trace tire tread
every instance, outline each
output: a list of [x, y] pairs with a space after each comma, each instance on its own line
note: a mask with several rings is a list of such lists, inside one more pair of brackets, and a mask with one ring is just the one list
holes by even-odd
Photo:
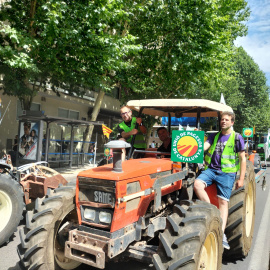
[[23, 211], [25, 207], [24, 198], [24, 194], [21, 185], [10, 176], [11, 175], [5, 174], [0, 174], [0, 190], [1, 190], [7, 194], [12, 202], [12, 211], [10, 219], [6, 225], [2, 230], [0, 233], [0, 246], [4, 244], [4, 243], [8, 243], [11, 236], [17, 231], [17, 227], [22, 219], [23, 219]]

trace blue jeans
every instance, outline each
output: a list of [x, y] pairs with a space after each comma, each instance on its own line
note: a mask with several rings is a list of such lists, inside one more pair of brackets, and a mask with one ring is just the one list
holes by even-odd
[[224, 200], [229, 201], [234, 183], [235, 181], [236, 174], [234, 173], [227, 173], [209, 168], [208, 169], [204, 171], [198, 176], [197, 180], [201, 181], [202, 182], [206, 185], [206, 187], [211, 185], [216, 182], [217, 190], [217, 196]]

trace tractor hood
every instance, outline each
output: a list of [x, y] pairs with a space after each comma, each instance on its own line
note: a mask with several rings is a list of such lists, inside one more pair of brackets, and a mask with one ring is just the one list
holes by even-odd
[[113, 171], [113, 165], [111, 164], [98, 167], [88, 170], [83, 171], [78, 174], [79, 177], [91, 177], [96, 179], [100, 179], [111, 180], [119, 181], [131, 178], [154, 174], [160, 172], [172, 170], [172, 161], [168, 158], [159, 159], [155, 158], [145, 158], [141, 159], [135, 159], [124, 161], [122, 164], [123, 172], [117, 172]]

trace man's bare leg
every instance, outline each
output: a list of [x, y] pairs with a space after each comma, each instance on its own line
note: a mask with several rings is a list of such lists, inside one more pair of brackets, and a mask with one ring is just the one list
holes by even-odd
[[[205, 185], [202, 181], [196, 180], [195, 181], [194, 186], [194, 190], [198, 198], [203, 201], [210, 203], [210, 200], [208, 195], [205, 190]], [[223, 234], [224, 232], [226, 227], [228, 215], [228, 202], [218, 197], [218, 199], [220, 215], [222, 219], [222, 228]], [[227, 249], [230, 249], [225, 233], [223, 236], [223, 247]]]
[[194, 185], [194, 190], [198, 198], [202, 201], [204, 201], [210, 203], [210, 200], [208, 195], [206, 191], [205, 192], [205, 187], [206, 187], [204, 183], [201, 181], [196, 179]]
[[[208, 195], [206, 191], [205, 190], [205, 185], [202, 181], [196, 180], [195, 181], [194, 186], [194, 190], [197, 196], [201, 201], [205, 201], [209, 203], [210, 203], [210, 200]], [[228, 215], [228, 201], [224, 200], [219, 197], [218, 196], [219, 208], [221, 217], [223, 222], [222, 224], [222, 228], [223, 232], [225, 231]]]
[[228, 201], [222, 199], [218, 197], [219, 207], [220, 213], [222, 220], [222, 229], [224, 233], [226, 227], [228, 215]]

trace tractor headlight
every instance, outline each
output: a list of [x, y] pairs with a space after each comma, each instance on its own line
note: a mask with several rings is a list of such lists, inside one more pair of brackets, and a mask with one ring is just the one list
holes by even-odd
[[100, 222], [110, 224], [111, 222], [111, 213], [102, 211], [99, 213], [99, 220]]
[[87, 219], [94, 221], [95, 219], [96, 212], [95, 210], [86, 208], [85, 210], [84, 208], [84, 218]]

